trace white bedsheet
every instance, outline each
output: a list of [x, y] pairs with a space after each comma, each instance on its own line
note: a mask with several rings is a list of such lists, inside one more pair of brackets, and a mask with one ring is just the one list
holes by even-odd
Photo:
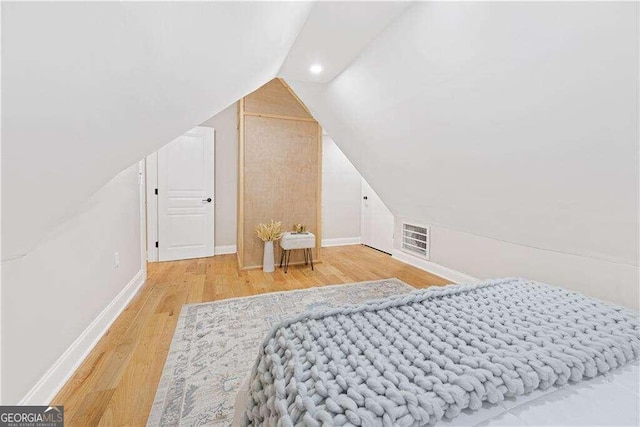
[[640, 365], [636, 362], [604, 375], [562, 387], [553, 387], [544, 391], [535, 391], [528, 395], [508, 400], [496, 405], [487, 405], [479, 411], [464, 413], [450, 421], [442, 421], [437, 425], [448, 426], [640, 426]]
[[[479, 411], [467, 411], [450, 421], [442, 421], [435, 425], [456, 427], [467, 426], [634, 426], [640, 426], [640, 363], [635, 362], [605, 375], [562, 387], [553, 387], [545, 391], [535, 391], [528, 395], [508, 400], [496, 405], [486, 404]], [[248, 378], [242, 385], [236, 400], [235, 407], [234, 426], [240, 425], [239, 420], [248, 398]]]

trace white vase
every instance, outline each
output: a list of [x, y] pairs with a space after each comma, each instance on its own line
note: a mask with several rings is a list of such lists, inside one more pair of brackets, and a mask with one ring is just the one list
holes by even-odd
[[269, 273], [274, 271], [274, 248], [273, 241], [265, 241], [264, 247], [263, 266], [263, 271]]

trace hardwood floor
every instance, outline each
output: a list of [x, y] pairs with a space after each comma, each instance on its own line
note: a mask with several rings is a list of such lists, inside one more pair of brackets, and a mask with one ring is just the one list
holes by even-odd
[[66, 426], [144, 426], [147, 420], [182, 305], [279, 291], [396, 277], [418, 288], [447, 284], [446, 280], [400, 262], [380, 252], [361, 245], [323, 248], [322, 263], [316, 264], [315, 271], [303, 266], [291, 266], [287, 275], [280, 268], [273, 273], [264, 273], [260, 270], [238, 271], [235, 254], [191, 260], [149, 264], [147, 281], [139, 293], [114, 323], [73, 376], [53, 400], [52, 404], [64, 405]]

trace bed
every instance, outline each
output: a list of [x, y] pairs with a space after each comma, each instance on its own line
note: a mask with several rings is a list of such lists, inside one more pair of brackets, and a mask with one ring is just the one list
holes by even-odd
[[472, 285], [454, 285], [414, 292], [403, 296], [370, 302], [365, 304], [304, 313], [274, 326], [263, 342], [251, 375], [240, 392], [236, 404], [236, 421], [243, 425], [508, 425], [638, 425], [638, 357], [640, 353], [638, 313], [560, 288], [522, 279], [499, 279]]

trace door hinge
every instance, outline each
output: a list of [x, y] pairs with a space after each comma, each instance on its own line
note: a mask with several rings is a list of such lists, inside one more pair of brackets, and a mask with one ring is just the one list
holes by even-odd
[[158, 248], [159, 247], [159, 243], [157, 240], [155, 243], [155, 247]]
[[155, 191], [155, 195], [158, 195], [158, 188], [156, 188]]

